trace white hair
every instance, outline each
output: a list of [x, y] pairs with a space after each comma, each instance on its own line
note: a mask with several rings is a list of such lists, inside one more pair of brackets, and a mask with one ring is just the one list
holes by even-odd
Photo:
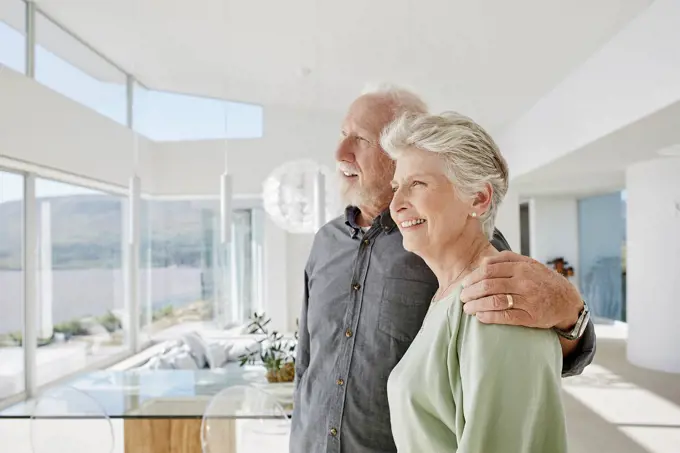
[[381, 134], [381, 146], [392, 159], [396, 159], [410, 148], [417, 148], [422, 150], [441, 154], [447, 175], [461, 194], [468, 197], [475, 197], [488, 183], [492, 189], [492, 197], [487, 211], [479, 217], [483, 232], [490, 240], [493, 236], [495, 220], [499, 206], [508, 189], [509, 171], [507, 164], [493, 139], [482, 127], [466, 116], [453, 112], [446, 112], [440, 115], [405, 113], [390, 124]]
[[420, 97], [413, 92], [405, 88], [390, 84], [382, 83], [378, 84], [370, 84], [365, 87], [360, 95], [367, 95], [374, 96], [386, 99], [391, 107], [395, 118], [405, 113], [417, 113], [424, 114], [428, 112], [428, 106]]

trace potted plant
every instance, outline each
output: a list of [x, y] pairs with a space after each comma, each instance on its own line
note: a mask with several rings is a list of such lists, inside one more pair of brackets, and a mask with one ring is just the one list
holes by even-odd
[[293, 339], [285, 339], [283, 335], [276, 331], [269, 332], [268, 325], [272, 320], [265, 317], [264, 313], [261, 314], [255, 313], [252, 317], [247, 329], [249, 334], [260, 335], [263, 337], [258, 341], [260, 348], [256, 350], [247, 352], [239, 357], [240, 365], [253, 364], [259, 359], [266, 369], [266, 377], [269, 383], [274, 383], [293, 382], [295, 375], [295, 353], [298, 337], [297, 328]]
[[554, 270], [558, 273], [568, 278], [574, 276], [574, 268], [562, 257], [558, 257], [546, 263], [552, 265]]

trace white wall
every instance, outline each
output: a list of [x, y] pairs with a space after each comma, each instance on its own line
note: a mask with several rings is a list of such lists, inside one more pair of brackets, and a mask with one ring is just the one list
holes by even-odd
[[265, 225], [265, 273], [264, 277], [266, 282], [265, 291], [265, 310], [268, 316], [272, 318], [273, 329], [284, 332], [293, 332], [296, 327], [296, 319], [300, 316], [301, 306], [304, 295], [304, 270], [314, 238], [314, 234], [293, 234], [283, 231], [268, 218]]
[[598, 52], [541, 100], [529, 111], [507, 127], [497, 140], [515, 176], [528, 172], [646, 116], [680, 100], [680, 57], [677, 44], [680, 40], [680, 3], [676, 0], [656, 0]]
[[680, 181], [680, 158], [655, 160], [632, 165], [627, 171], [627, 281], [628, 359], [636, 365], [668, 372], [680, 373], [680, 305], [677, 298], [680, 293]]
[[265, 119], [264, 136], [260, 139], [233, 140], [226, 143], [222, 140], [212, 140], [189, 142], [162, 142], [153, 144], [153, 192], [164, 195], [189, 194], [213, 195], [219, 193], [219, 176], [224, 170], [224, 154], [227, 147], [229, 172], [234, 175], [234, 192], [238, 194], [259, 194], [262, 190], [262, 184], [272, 170], [286, 162], [297, 159], [311, 159], [334, 169], [334, 153], [341, 121], [339, 116], [316, 114], [273, 106], [265, 108]]
[[289, 312], [287, 296], [288, 288], [288, 277], [286, 269], [288, 259], [287, 246], [287, 233], [276, 225], [270, 218], [266, 216], [264, 235], [264, 287], [264, 311], [272, 320], [272, 329], [287, 333], [289, 324]]
[[[542, 263], [546, 263], [558, 257], [562, 257], [578, 272], [579, 267], [578, 254], [578, 207], [576, 198], [564, 197], [537, 197], [531, 199], [529, 205], [530, 229], [530, 242], [531, 256]], [[577, 278], [573, 277], [572, 282], [578, 286]]]
[[497, 229], [503, 234], [514, 252], [520, 253], [520, 213], [519, 198], [517, 192], [513, 190], [509, 190], [499, 208], [495, 224]]
[[[183, 142], [154, 142], [138, 135], [142, 184], [143, 192], [159, 195], [219, 195], [219, 176], [224, 170], [224, 148], [229, 146], [229, 168], [234, 177], [234, 194], [260, 194], [264, 180], [274, 168], [288, 161], [302, 158], [313, 159], [332, 168], [334, 164], [333, 155], [335, 149], [341, 118], [330, 114], [317, 114], [272, 106], [265, 108], [264, 138], [258, 139], [235, 140], [228, 143], [218, 140]], [[129, 129], [56, 92], [8, 68], [2, 68], [0, 75], [0, 155], [111, 184], [126, 187], [134, 168], [133, 151], [135, 136]]]
[[[130, 130], [99, 114], [28, 78], [5, 67], [0, 73], [0, 155], [69, 173], [80, 175], [119, 186], [126, 186], [133, 170], [133, 134]], [[149, 153], [150, 141], [140, 137], [139, 144], [142, 153]]]

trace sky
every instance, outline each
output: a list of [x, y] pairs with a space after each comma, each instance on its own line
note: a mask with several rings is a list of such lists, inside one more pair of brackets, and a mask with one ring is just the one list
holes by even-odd
[[[258, 138], [263, 135], [263, 111], [262, 106], [146, 89], [140, 85], [135, 85], [134, 129], [152, 140], [165, 141], [215, 139], [231, 138], [235, 139]], [[38, 32], [37, 36], [35, 76], [37, 81], [123, 125], [126, 123], [126, 98], [125, 75], [118, 72], [120, 83], [107, 83], [93, 77], [44, 47]], [[25, 38], [23, 33], [2, 20], [11, 16], [14, 24], [22, 23], [21, 10], [13, 7], [23, 4], [17, 0], [8, 3], [0, 7], [0, 64], [19, 72], [25, 73]], [[93, 193], [89, 189], [40, 180], [38, 196], [54, 196], [87, 193]], [[21, 179], [0, 172], [0, 202], [19, 199], [22, 193]], [[118, 71], [96, 54], [92, 53], [92, 63], [104, 66], [109, 73]], [[72, 38], [72, 46], [83, 46]], [[36, 21], [38, 27], [42, 21]]]

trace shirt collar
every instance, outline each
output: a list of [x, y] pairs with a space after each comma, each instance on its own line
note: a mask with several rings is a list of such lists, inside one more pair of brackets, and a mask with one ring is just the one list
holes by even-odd
[[[345, 213], [345, 223], [350, 229], [350, 235], [354, 238], [356, 237], [361, 229], [357, 222], [358, 217], [361, 211], [357, 206], [346, 206]], [[389, 209], [385, 209], [373, 222], [373, 228], [377, 225], [388, 234], [392, 232], [396, 228], [396, 224], [391, 217]]]

